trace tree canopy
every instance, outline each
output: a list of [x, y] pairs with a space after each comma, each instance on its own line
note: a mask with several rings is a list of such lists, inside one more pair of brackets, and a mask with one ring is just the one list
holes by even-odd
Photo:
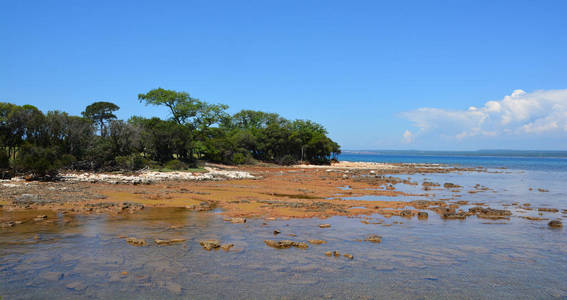
[[113, 103], [109, 102], [99, 101], [100, 102], [95, 102], [87, 106], [82, 114], [86, 118], [92, 121], [99, 126], [101, 135], [106, 136], [105, 125], [108, 121], [118, 118], [112, 113], [120, 109], [120, 107]]
[[53, 176], [59, 168], [101, 170], [137, 169], [144, 167], [158, 168], [162, 167], [175, 168], [195, 166], [201, 161], [206, 161], [229, 164], [242, 164], [260, 161], [287, 164], [303, 161], [319, 164], [327, 164], [340, 153], [340, 146], [330, 139], [325, 128], [316, 122], [305, 120], [288, 120], [277, 114], [251, 110], [243, 110], [232, 115], [227, 113], [228, 106], [223, 104], [212, 104], [190, 97], [188, 93], [158, 88], [138, 95], [138, 99], [148, 105], [157, 105], [167, 107], [172, 115], [169, 119], [149, 118], [134, 116], [127, 120], [118, 120], [114, 113], [119, 110], [118, 106], [110, 102], [99, 101], [87, 106], [81, 116], [72, 116], [62, 111], [49, 111], [45, 114], [34, 106], [0, 103], [0, 162], [0, 175], [4, 177], [22, 173], [30, 173], [40, 177]]

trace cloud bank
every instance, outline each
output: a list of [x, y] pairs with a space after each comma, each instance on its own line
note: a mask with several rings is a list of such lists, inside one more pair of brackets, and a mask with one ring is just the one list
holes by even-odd
[[449, 137], [459, 140], [467, 139], [473, 137], [483, 137], [517, 136], [524, 137], [563, 134], [567, 134], [567, 89], [563, 90], [542, 90], [529, 93], [522, 90], [515, 90], [510, 96], [505, 96], [502, 100], [486, 102], [483, 107], [479, 108], [472, 106], [465, 110], [450, 110], [435, 108], [423, 108], [403, 113], [402, 116], [411, 121], [417, 129], [415, 133], [408, 130], [404, 132], [402, 141], [409, 144], [419, 136], [426, 134], [437, 134], [444, 137]]

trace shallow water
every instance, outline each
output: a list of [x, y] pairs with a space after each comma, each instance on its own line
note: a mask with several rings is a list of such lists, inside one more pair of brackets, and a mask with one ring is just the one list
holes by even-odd
[[[501, 173], [480, 173], [411, 175], [411, 181], [451, 182], [463, 186], [455, 199], [486, 202], [492, 207], [504, 207], [513, 211], [511, 220], [487, 220], [470, 217], [466, 220], [443, 220], [431, 211], [428, 220], [375, 216], [370, 220], [380, 224], [362, 224], [359, 218], [334, 217], [326, 220], [313, 219], [264, 222], [260, 219], [249, 219], [246, 224], [232, 224], [225, 222], [219, 212], [193, 212], [183, 209], [150, 208], [128, 216], [71, 216], [33, 211], [16, 213], [0, 210], [2, 218], [32, 218], [40, 213], [48, 214], [53, 223], [40, 225], [31, 222], [0, 230], [0, 295], [6, 299], [33, 298], [227, 298], [252, 299], [279, 298], [380, 298], [420, 299], [424, 298], [467, 299], [566, 298], [567, 292], [567, 229], [549, 229], [546, 221], [529, 221], [518, 216], [539, 215], [537, 211], [527, 211], [508, 204], [515, 202], [530, 203], [535, 207], [552, 207], [560, 209], [560, 213], [542, 213], [542, 217], [566, 219], [561, 209], [567, 209], [565, 172], [514, 171]], [[272, 249], [263, 244], [264, 239], [288, 239], [299, 241], [322, 239], [329, 243], [321, 245], [310, 245], [309, 249]], [[397, 184], [396, 189], [432, 194], [421, 199], [433, 200], [455, 194], [450, 190], [442, 188], [424, 192], [421, 186]], [[206, 251], [200, 247], [199, 240], [213, 238], [236, 245], [229, 251]], [[184, 238], [187, 242], [169, 246], [158, 246], [152, 242], [156, 239]], [[145, 238], [149, 246], [137, 247], [127, 244], [122, 236]], [[327, 257], [324, 252], [333, 250], [354, 255], [354, 259]], [[384, 240], [378, 244], [358, 241], [369, 234], [380, 234]], [[476, 184], [486, 186], [490, 190], [469, 194]], [[321, 223], [331, 223], [331, 228], [318, 228]], [[550, 192], [538, 192], [536, 188], [545, 188]], [[281, 230], [281, 234], [273, 236], [274, 229]]]

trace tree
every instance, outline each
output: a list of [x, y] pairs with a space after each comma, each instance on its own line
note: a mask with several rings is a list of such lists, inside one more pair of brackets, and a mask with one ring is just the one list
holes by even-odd
[[198, 107], [194, 122], [194, 126], [200, 130], [205, 130], [211, 126], [215, 124], [222, 124], [229, 116], [225, 111], [229, 106], [222, 104], [210, 104], [202, 101]]
[[138, 98], [140, 102], [145, 102], [146, 105], [166, 106], [170, 111], [173, 119], [177, 124], [182, 125], [186, 123], [190, 119], [196, 116], [201, 103], [198, 99], [192, 98], [185, 92], [179, 92], [171, 90], [167, 90], [160, 88], [149, 90], [146, 94], [139, 94]]
[[100, 102], [95, 102], [90, 105], [86, 107], [85, 111], [81, 113], [85, 118], [89, 119], [99, 126], [100, 130], [100, 136], [106, 136], [105, 124], [111, 120], [116, 119], [116, 117], [112, 112], [119, 110], [120, 107], [110, 102], [98, 101]]

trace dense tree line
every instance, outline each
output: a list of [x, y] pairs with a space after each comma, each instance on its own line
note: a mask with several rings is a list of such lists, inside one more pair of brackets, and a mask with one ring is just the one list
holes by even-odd
[[28, 173], [36, 177], [54, 177], [60, 168], [87, 170], [134, 170], [146, 167], [180, 169], [196, 166], [201, 160], [229, 164], [243, 164], [261, 161], [288, 164], [304, 161], [317, 164], [329, 163], [340, 151], [339, 145], [329, 138], [324, 127], [319, 124], [305, 120], [290, 121], [276, 114], [250, 110], [243, 110], [231, 116], [226, 111], [228, 107], [222, 104], [210, 104], [191, 97], [186, 93], [158, 88], [137, 96], [141, 103], [166, 107], [170, 113], [170, 119], [132, 117], [126, 121], [117, 119], [114, 113], [121, 108], [110, 102], [96, 102], [86, 107], [81, 116], [72, 116], [60, 111], [43, 112], [31, 105], [21, 106], [9, 103], [0, 103], [0, 168], [3, 177]]

